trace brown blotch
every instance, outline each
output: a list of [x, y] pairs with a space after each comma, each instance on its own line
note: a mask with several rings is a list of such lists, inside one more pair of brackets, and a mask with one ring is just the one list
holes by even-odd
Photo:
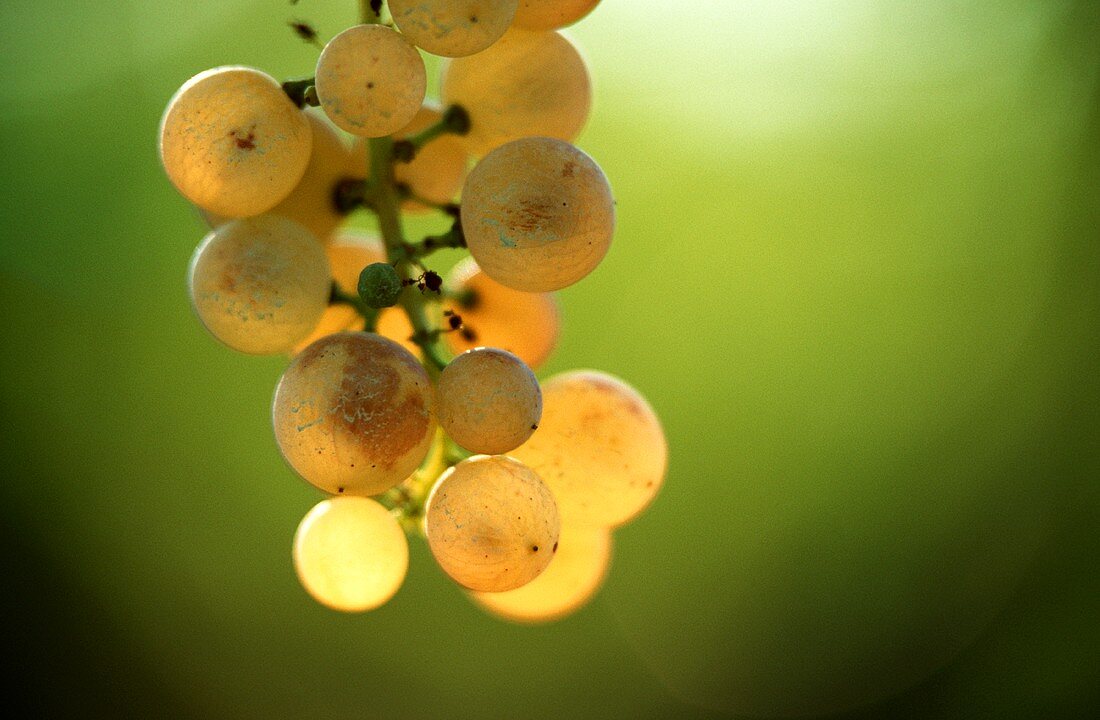
[[238, 148], [244, 150], [250, 150], [255, 149], [256, 146], [254, 141], [255, 139], [254, 128], [249, 130], [247, 135], [242, 134], [238, 135], [238, 130], [229, 131], [229, 136], [233, 137]]
[[564, 178], [569, 178], [574, 177], [576, 165], [575, 161], [565, 161], [560, 175]]
[[552, 552], [555, 554], [558, 548], [558, 542], [555, 542], [552, 548]]
[[532, 551], [534, 552], [538, 552], [539, 550], [539, 546], [537, 545], [533, 545], [532, 547]]
[[508, 209], [509, 220], [508, 225], [513, 228], [531, 233], [554, 216], [548, 202], [542, 198], [526, 198], [519, 201], [516, 206]]

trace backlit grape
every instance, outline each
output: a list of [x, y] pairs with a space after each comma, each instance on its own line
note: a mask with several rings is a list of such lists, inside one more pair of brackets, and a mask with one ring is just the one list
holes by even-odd
[[359, 497], [335, 497], [319, 502], [302, 520], [295, 535], [293, 547], [293, 560], [300, 582], [315, 600], [332, 609], [345, 612], [359, 612], [377, 608], [389, 600], [403, 583], [408, 568], [408, 545], [404, 532], [392, 514], [375, 500]]
[[286, 461], [307, 481], [331, 494], [373, 495], [382, 492], [407, 478], [425, 458], [435, 430], [432, 387], [422, 366], [410, 353], [396, 343], [375, 333], [338, 333], [319, 339], [296, 356], [284, 373], [275, 392], [272, 413], [276, 439]]
[[187, 199], [208, 212], [228, 217], [250, 217], [269, 210], [286, 198], [302, 177], [310, 157], [312, 136], [307, 118], [289, 99], [278, 83], [265, 73], [248, 67], [231, 66], [211, 69], [188, 80], [171, 99], [161, 120], [159, 142], [160, 158], [170, 180]]
[[533, 372], [516, 355], [494, 348], [479, 348], [463, 353], [450, 362], [440, 375], [437, 390], [437, 412], [439, 423], [451, 438], [462, 447], [476, 453], [503, 454], [519, 446], [535, 431], [541, 416], [542, 400], [538, 382]]
[[395, 24], [413, 43], [432, 54], [451, 57], [467, 56], [487, 48], [504, 34], [512, 23], [516, 10], [517, 0], [389, 0], [388, 5]]
[[345, 30], [330, 41], [320, 55], [316, 71], [316, 91], [324, 111], [337, 126], [353, 134], [368, 137], [379, 137], [392, 134], [408, 124], [421, 106], [425, 94], [426, 78], [424, 63], [416, 49], [400, 33], [381, 25], [360, 25]]
[[324, 251], [308, 231], [293, 221], [273, 215], [260, 216], [232, 221], [209, 233], [193, 254], [189, 274], [189, 287], [193, 305], [200, 319], [212, 335], [231, 348], [251, 354], [271, 354], [289, 350], [315, 327], [327, 306], [330, 293], [330, 273]]
[[610, 247], [614, 228], [614, 203], [608, 183], [601, 169], [589, 156], [568, 143], [550, 138], [526, 138], [501, 146], [481, 160], [467, 178], [463, 191], [462, 226], [471, 255], [486, 274], [504, 285], [522, 291], [545, 291], [561, 289], [581, 279], [597, 266]]
[[515, 26], [533, 30], [550, 30], [560, 28], [573, 23], [585, 16], [598, 4], [600, 0], [519, 0], [518, 8], [516, 12], [514, 22]]
[[473, 456], [445, 472], [429, 497], [425, 525], [429, 546], [439, 565], [457, 583], [471, 590], [499, 592], [520, 587], [537, 577], [549, 563], [556, 551], [560, 521], [553, 495], [535, 473], [518, 461], [505, 456]]
[[606, 373], [581, 370], [558, 375], [543, 383], [543, 415], [539, 428], [525, 444], [510, 453], [535, 471], [552, 490], [566, 523], [617, 526], [637, 516], [660, 490], [667, 467], [667, 447], [662, 427], [652, 408], [638, 392], [622, 381]]
[[[444, 134], [431, 140], [417, 152], [415, 157], [410, 163], [396, 163], [394, 169], [396, 181], [408, 187], [413, 196], [438, 204], [444, 204], [453, 200], [461, 186], [466, 174], [468, 156], [459, 137], [452, 134]], [[397, 137], [402, 138], [415, 134], [440, 121], [443, 111], [433, 102], [425, 104], [410, 123], [398, 133]], [[427, 212], [430, 208], [413, 200], [407, 200], [402, 205], [402, 209], [411, 212]]]

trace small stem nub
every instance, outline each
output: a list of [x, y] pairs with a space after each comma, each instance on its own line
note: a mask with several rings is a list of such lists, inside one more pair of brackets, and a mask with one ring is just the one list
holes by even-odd
[[319, 106], [320, 102], [316, 93], [315, 82], [315, 78], [309, 78], [298, 80], [289, 80], [282, 83], [282, 88], [291, 100], [297, 107], [302, 108], [308, 105], [314, 107]]
[[417, 152], [432, 140], [444, 134], [466, 135], [470, 128], [470, 119], [466, 110], [457, 104], [447, 107], [439, 121], [416, 134], [404, 139], [393, 141], [393, 157], [395, 161], [408, 163], [415, 159]]

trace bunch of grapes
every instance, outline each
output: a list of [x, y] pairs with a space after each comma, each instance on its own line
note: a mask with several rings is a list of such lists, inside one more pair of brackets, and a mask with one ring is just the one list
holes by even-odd
[[[610, 563], [612, 531], [638, 515], [657, 494], [666, 472], [667, 446], [658, 418], [644, 398], [623, 381], [599, 371], [573, 371], [539, 382], [534, 372], [555, 348], [560, 320], [554, 293], [591, 273], [610, 248], [615, 208], [607, 179], [593, 159], [570, 143], [585, 123], [592, 95], [586, 66], [574, 43], [558, 30], [592, 11], [598, 0], [393, 0], [376, 2], [360, 2], [361, 22], [324, 43], [313, 77], [281, 83], [253, 67], [219, 67], [192, 77], [170, 100], [160, 126], [160, 155], [169, 179], [212, 227], [190, 261], [189, 284], [194, 310], [212, 336], [238, 352], [292, 356], [274, 392], [272, 415], [276, 443], [291, 469], [329, 496], [305, 514], [293, 541], [293, 560], [302, 585], [318, 602], [350, 613], [379, 607], [397, 593], [408, 568], [407, 534], [424, 536], [439, 566], [481, 606], [500, 617], [529, 622], [557, 619], [582, 606], [598, 589]], [[440, 212], [450, 230], [413, 242], [404, 235], [402, 213]], [[445, 279], [426, 265], [440, 248], [468, 248], [470, 254]], [[425, 53], [446, 57], [438, 102], [426, 99]], [[342, 226], [358, 210], [375, 215], [378, 232], [351, 231]], [[297, 23], [299, 34], [317, 41], [310, 26]]]

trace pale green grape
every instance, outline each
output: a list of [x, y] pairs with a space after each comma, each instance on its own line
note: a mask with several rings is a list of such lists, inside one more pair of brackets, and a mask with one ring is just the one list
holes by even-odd
[[327, 307], [331, 289], [330, 272], [324, 251], [309, 231], [292, 221], [272, 214], [228, 222], [208, 234], [192, 256], [188, 279], [192, 303], [200, 319], [213, 336], [231, 348], [251, 354], [269, 354], [288, 351], [311, 331]]
[[614, 230], [614, 203], [608, 183], [601, 169], [589, 156], [568, 143], [550, 138], [525, 138], [501, 146], [481, 160], [467, 178], [463, 191], [462, 226], [471, 255], [488, 276], [509, 287], [524, 291], [547, 291], [560, 289], [579, 281], [596, 267], [608, 251]]
[[500, 38], [508, 29], [516, 12], [517, 0], [389, 0], [389, 8], [395, 24], [413, 43], [432, 54], [451, 57], [471, 55], [488, 47]]
[[316, 91], [323, 110], [337, 126], [353, 134], [368, 137], [382, 137], [398, 131], [411, 121], [420, 107], [425, 96], [426, 78], [424, 63], [416, 49], [400, 33], [381, 25], [360, 25], [345, 30], [330, 40], [320, 55], [316, 70]]
[[529, 367], [513, 354], [499, 349], [482, 347], [465, 352], [452, 360], [442, 372], [437, 385], [437, 414], [440, 425], [454, 441], [464, 448], [476, 453], [495, 454], [505, 453], [519, 446], [534, 432], [541, 416], [542, 402], [538, 381]]
[[556, 550], [560, 521], [553, 495], [535, 473], [518, 461], [505, 456], [475, 456], [457, 464], [443, 474], [429, 497], [425, 521], [426, 534], [432, 554], [443, 570], [457, 583], [471, 590], [499, 592], [523, 586], [538, 576], [550, 562]]
[[311, 153], [312, 137], [308, 121], [273, 78], [253, 68], [232, 66], [210, 69], [188, 80], [170, 100], [161, 121], [159, 147], [161, 161], [170, 180], [186, 198], [205, 211], [227, 217], [250, 217], [270, 210], [287, 196], [303, 176]]
[[409, 352], [396, 343], [375, 333], [347, 332], [324, 336], [295, 356], [276, 387], [272, 410], [276, 441], [287, 463], [307, 481], [331, 494], [373, 495], [384, 491], [408, 477], [426, 457], [434, 433], [433, 390], [423, 367]]
[[599, 371], [575, 371], [553, 377], [542, 384], [544, 408], [539, 428], [525, 444], [510, 453], [535, 471], [553, 491], [565, 523], [617, 527], [637, 516], [652, 500], [662, 485], [667, 467], [667, 445], [659, 420], [651, 407], [639, 393], [620, 379]]
[[301, 584], [316, 601], [332, 609], [345, 612], [359, 612], [374, 609], [385, 603], [398, 591], [406, 576], [409, 554], [406, 536], [392, 514], [375, 500], [359, 497], [335, 497], [319, 502], [302, 520], [295, 535], [293, 546], [293, 562]]
[[481, 155], [506, 142], [528, 136], [547, 136], [572, 141], [586, 122], [591, 103], [591, 85], [585, 63], [576, 47], [561, 34], [552, 32], [533, 32], [512, 29], [493, 46], [479, 53], [450, 61], [444, 68], [441, 96], [444, 103], [460, 105], [468, 112], [471, 123], [469, 133], [461, 138], [472, 155]]
[[560, 28], [573, 23], [585, 16], [598, 4], [600, 0], [519, 0], [518, 8], [515, 14], [514, 22], [515, 26], [531, 30], [551, 30]]

